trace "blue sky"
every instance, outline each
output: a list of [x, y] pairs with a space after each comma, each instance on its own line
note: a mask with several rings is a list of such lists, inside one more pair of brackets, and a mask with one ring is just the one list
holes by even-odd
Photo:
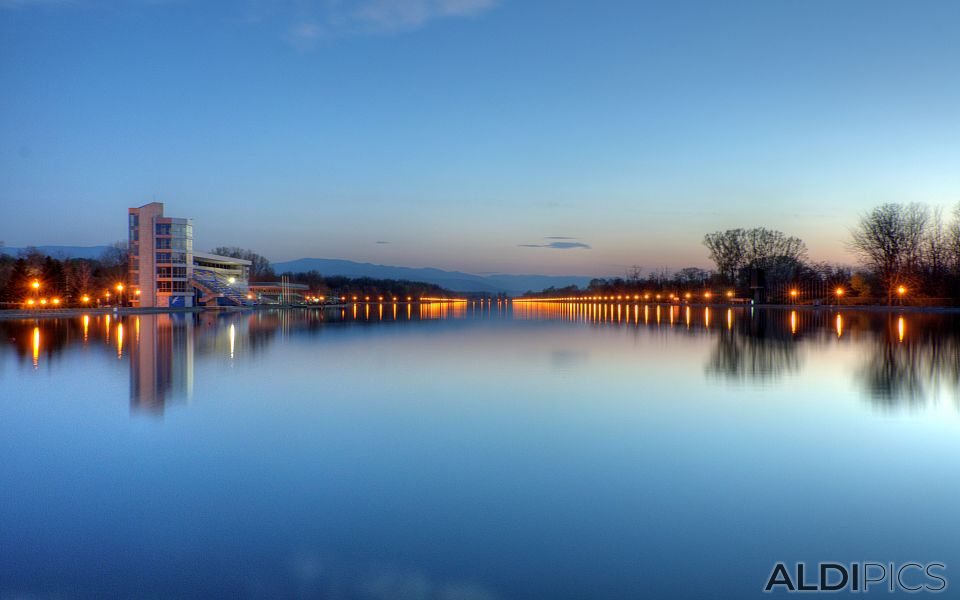
[[124, 237], [125, 207], [162, 199], [171, 215], [195, 218], [198, 249], [241, 244], [276, 260], [311, 256], [474, 271], [621, 274], [629, 265], [662, 266], [709, 265], [699, 239], [712, 229], [765, 225], [806, 239], [813, 258], [848, 261], [843, 242], [858, 213], [882, 201], [919, 201], [952, 207], [960, 197], [960, 2], [825, 1], [679, 2], [528, 0], [125, 0], [0, 0], [0, 238], [8, 244], [103, 244]]

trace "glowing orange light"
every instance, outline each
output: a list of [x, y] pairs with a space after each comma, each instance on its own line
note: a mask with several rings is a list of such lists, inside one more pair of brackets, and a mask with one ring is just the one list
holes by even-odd
[[141, 295], [141, 291], [142, 290], [138, 289], [134, 292], [136, 296], [140, 296]]
[[902, 343], [905, 335], [905, 322], [903, 317], [898, 317], [898, 339], [900, 343]]
[[55, 305], [59, 305], [60, 301], [60, 299], [58, 298], [54, 298], [53, 297], [52, 302]]
[[795, 334], [797, 330], [797, 315], [796, 311], [791, 311], [790, 318], [790, 322], [791, 334]]
[[40, 302], [41, 305], [45, 305], [47, 304], [47, 300], [44, 298], [45, 299], [41, 299]]
[[727, 292], [726, 295], [729, 298], [733, 298], [734, 296], [734, 291], [731, 290]]
[[907, 289], [903, 286], [902, 285], [897, 287], [897, 293], [901, 296], [902, 296], [906, 293]]
[[40, 285], [40, 283], [38, 280], [34, 280], [31, 284], [31, 287], [35, 290], [39, 289]]
[[40, 332], [39, 327], [35, 327], [33, 331], [33, 339], [32, 350], [33, 366], [36, 367], [38, 366], [39, 353], [40, 345]]
[[798, 290], [794, 289], [793, 289], [791, 290], [790, 291], [790, 296], [794, 298], [796, 298], [797, 297], [799, 293]]
[[115, 285], [115, 289], [116, 289], [118, 293], [122, 293], [124, 287], [122, 283], [118, 283]]
[[87, 303], [91, 300], [90, 299], [88, 295], [83, 295], [85, 296], [82, 296], [81, 300], [83, 303]]
[[29, 299], [26, 301], [27, 305], [32, 306], [36, 303], [35, 302], [33, 299]]
[[835, 293], [838, 297], [843, 295], [844, 294], [844, 290], [842, 287], [838, 287], [835, 291]]
[[711, 292], [708, 291], [704, 293], [704, 297], [708, 299], [710, 299], [712, 295]]

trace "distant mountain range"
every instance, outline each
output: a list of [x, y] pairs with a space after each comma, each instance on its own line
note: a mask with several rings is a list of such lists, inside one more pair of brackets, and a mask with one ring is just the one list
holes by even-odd
[[285, 262], [274, 263], [273, 267], [276, 273], [291, 272], [295, 273], [315, 270], [325, 276], [367, 277], [385, 279], [402, 279], [432, 283], [453, 291], [519, 294], [529, 290], [538, 291], [548, 287], [565, 287], [571, 285], [585, 286], [591, 278], [584, 276], [554, 276], [531, 274], [524, 275], [496, 274], [480, 275], [454, 271], [448, 271], [432, 268], [418, 268], [389, 266], [335, 259], [304, 258]]
[[[65, 246], [50, 245], [46, 246], [35, 246], [42, 253], [58, 259], [73, 258], [97, 259], [110, 247], [105, 245], [101, 246], [91, 246], [87, 247], [79, 246]], [[25, 248], [5, 247], [0, 247], [0, 253], [15, 256]]]
[[[571, 285], [586, 286], [591, 277], [583, 276], [567, 276], [492, 274], [481, 275], [433, 268], [416, 268], [381, 265], [338, 259], [304, 258], [272, 264], [276, 274], [287, 272], [297, 273], [315, 270], [325, 276], [368, 277], [382, 279], [402, 279], [432, 283], [453, 291], [520, 294], [529, 290], [537, 291], [550, 287], [565, 287]], [[99, 258], [110, 246], [63, 246], [49, 245], [36, 247], [40, 252], [59, 259], [72, 258]], [[0, 247], [0, 253], [16, 256], [23, 248]]]

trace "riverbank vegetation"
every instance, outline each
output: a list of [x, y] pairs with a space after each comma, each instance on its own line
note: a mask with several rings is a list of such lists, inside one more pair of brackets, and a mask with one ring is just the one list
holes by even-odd
[[853, 265], [810, 261], [807, 245], [801, 239], [768, 228], [732, 229], [705, 234], [703, 242], [715, 269], [691, 267], [676, 270], [656, 269], [647, 272], [640, 266], [633, 266], [625, 276], [592, 280], [587, 287], [549, 288], [540, 292], [528, 292], [526, 296], [555, 297], [614, 297], [659, 295], [661, 299], [708, 301], [723, 299], [747, 299], [776, 303], [959, 305], [960, 301], [960, 204], [945, 218], [942, 209], [920, 204], [890, 204], [881, 205], [863, 214], [850, 230], [847, 245], [858, 262]]

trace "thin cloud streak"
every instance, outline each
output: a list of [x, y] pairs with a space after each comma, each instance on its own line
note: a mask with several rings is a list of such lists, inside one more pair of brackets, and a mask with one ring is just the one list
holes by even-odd
[[289, 42], [302, 49], [310, 46], [318, 40], [367, 34], [384, 34], [415, 30], [437, 20], [455, 18], [473, 18], [496, 7], [500, 0], [350, 0], [343, 2], [308, 2], [300, 6], [298, 20], [289, 29], [286, 37]]
[[552, 242], [545, 244], [518, 244], [519, 247], [538, 248], [545, 248], [565, 250], [570, 249], [592, 249], [592, 247], [588, 244], [580, 242]]

